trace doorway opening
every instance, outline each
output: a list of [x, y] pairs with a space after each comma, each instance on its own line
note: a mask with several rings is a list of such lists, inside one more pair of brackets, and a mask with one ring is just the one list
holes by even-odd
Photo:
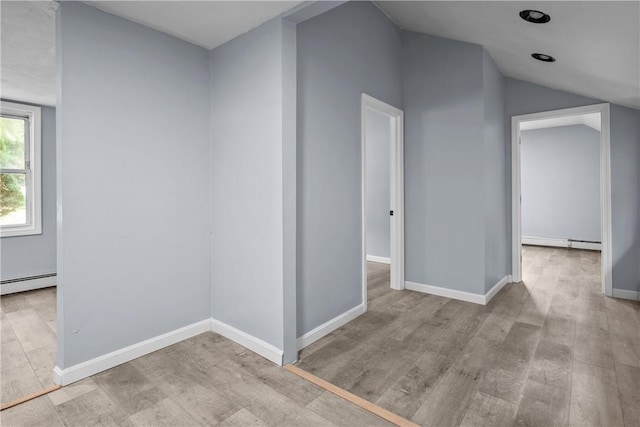
[[362, 295], [365, 312], [367, 306], [368, 262], [375, 262], [389, 265], [390, 275], [390, 288], [398, 290], [404, 289], [404, 164], [403, 131], [403, 111], [366, 94], [362, 94], [361, 106], [362, 204]]
[[[523, 245], [572, 248], [601, 251], [600, 268], [600, 278], [603, 294], [612, 296], [611, 216], [610, 123], [608, 103], [522, 115], [512, 117], [512, 274], [514, 283], [523, 280]], [[572, 127], [581, 132], [580, 137], [574, 140]], [[523, 163], [523, 153], [528, 157]], [[595, 134], [590, 136], [589, 129]]]

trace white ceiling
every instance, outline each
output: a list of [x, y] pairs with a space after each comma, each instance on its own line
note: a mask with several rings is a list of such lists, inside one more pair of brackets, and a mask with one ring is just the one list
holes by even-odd
[[[383, 1], [376, 4], [402, 28], [484, 45], [505, 75], [558, 89], [640, 109], [640, 2], [580, 1], [531, 2], [527, 1], [439, 1]], [[207, 48], [215, 47], [298, 5], [298, 1], [88, 1], [94, 6]], [[1, 97], [48, 105], [55, 105], [55, 56], [54, 3], [50, 1], [1, 1]], [[518, 12], [526, 8], [541, 9], [552, 16], [551, 23], [540, 25], [528, 23], [519, 18]], [[529, 55], [536, 51], [556, 56], [557, 62], [548, 64], [533, 60]]]
[[521, 121], [520, 128], [522, 130], [528, 130], [566, 126], [573, 125], [585, 125], [594, 129], [600, 132], [601, 130], [601, 120], [600, 113], [589, 113], [580, 115], [561, 117], [546, 119], [540, 119], [522, 122]]
[[87, 3], [108, 12], [172, 35], [208, 49], [212, 49], [228, 41], [297, 6], [302, 1], [84, 1]]
[[50, 1], [16, 2], [11, 1], [0, 1], [0, 73], [1, 79], [0, 94], [3, 98], [50, 106], [55, 105], [55, 11], [57, 4]]
[[[549, 87], [640, 109], [640, 1], [619, 2], [609, 1], [550, 1], [546, 2], [528, 1], [378, 1], [377, 5], [397, 24], [404, 29], [482, 45], [489, 53], [506, 76], [539, 84]], [[536, 9], [550, 14], [552, 20], [546, 24], [533, 24], [520, 19], [518, 12], [525, 9]], [[529, 57], [534, 52], [546, 53], [556, 58], [556, 63], [544, 63]]]

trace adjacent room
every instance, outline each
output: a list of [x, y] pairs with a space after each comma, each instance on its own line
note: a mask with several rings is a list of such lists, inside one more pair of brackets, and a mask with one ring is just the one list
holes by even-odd
[[0, 75], [1, 261], [1, 421], [3, 425], [225, 425], [460, 426], [639, 425], [640, 414], [640, 2], [242, 1], [1, 1]]
[[[602, 120], [600, 112], [577, 115], [543, 118], [521, 122], [519, 126], [521, 207], [521, 241], [523, 245], [522, 256], [529, 268], [523, 275], [523, 281], [534, 281], [538, 275], [544, 274], [545, 268], [565, 269], [559, 274], [567, 276], [581, 274], [582, 283], [577, 292], [587, 292], [587, 288], [596, 295], [603, 292], [604, 286], [601, 266], [602, 230], [608, 228], [602, 222], [601, 188], [610, 188], [609, 177], [605, 177], [601, 185], [601, 158], [609, 154], [601, 155]], [[605, 212], [607, 218], [611, 213]]]

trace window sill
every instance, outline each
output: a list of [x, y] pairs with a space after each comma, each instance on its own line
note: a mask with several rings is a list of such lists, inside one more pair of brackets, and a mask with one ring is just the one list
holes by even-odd
[[36, 235], [41, 235], [42, 231], [40, 227], [28, 226], [22, 227], [7, 227], [0, 229], [0, 238], [11, 237], [18, 237]]

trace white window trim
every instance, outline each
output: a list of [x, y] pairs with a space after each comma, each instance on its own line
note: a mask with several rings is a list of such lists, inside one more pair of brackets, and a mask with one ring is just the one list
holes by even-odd
[[5, 101], [1, 101], [1, 113], [18, 116], [28, 117], [29, 121], [29, 156], [31, 175], [30, 185], [27, 186], [27, 203], [31, 203], [30, 209], [27, 210], [29, 216], [27, 225], [3, 226], [0, 227], [0, 233], [1, 237], [13, 237], [42, 234], [42, 204], [41, 189], [42, 185], [41, 174], [41, 108], [36, 106], [27, 105]]

